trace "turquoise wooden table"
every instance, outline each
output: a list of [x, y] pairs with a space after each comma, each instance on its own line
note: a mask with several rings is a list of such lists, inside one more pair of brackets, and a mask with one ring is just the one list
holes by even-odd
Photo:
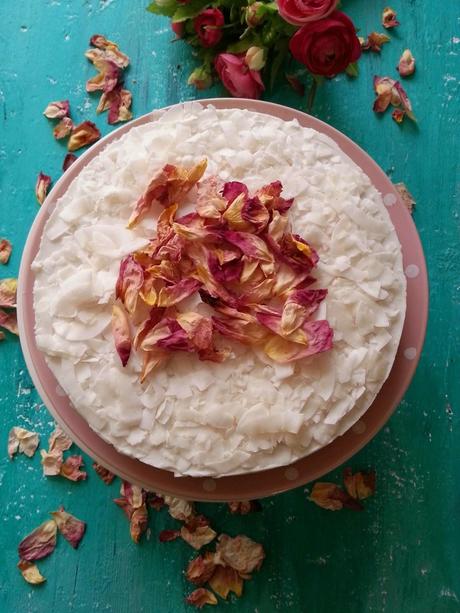
[[[455, 137], [458, 132], [458, 15], [455, 2], [393, 0], [402, 24], [380, 56], [371, 53], [361, 60], [361, 76], [353, 82], [341, 75], [320, 90], [314, 113], [348, 135], [369, 152], [394, 181], [405, 181], [418, 201], [414, 217], [425, 248], [431, 280], [431, 312], [427, 340], [417, 374], [400, 407], [384, 429], [350, 464], [356, 469], [375, 467], [378, 477], [376, 496], [368, 501], [364, 513], [327, 512], [307, 501], [307, 487], [263, 501], [263, 512], [244, 517], [231, 516], [224, 505], [201, 505], [219, 531], [246, 534], [265, 544], [267, 558], [261, 571], [246, 585], [243, 599], [217, 606], [215, 611], [341, 613], [451, 613], [460, 611], [460, 401], [459, 370], [460, 312], [459, 203], [454, 184], [458, 166]], [[106, 487], [93, 472], [87, 457], [88, 481], [78, 483], [42, 477], [39, 455], [8, 460], [6, 450], [7, 433], [15, 424], [41, 433], [45, 442], [53, 423], [30, 381], [17, 340], [10, 335], [0, 345], [1, 460], [0, 611], [6, 613], [89, 611], [177, 613], [189, 610], [182, 599], [190, 589], [182, 572], [194, 552], [183, 542], [159, 544], [158, 531], [177, 523], [165, 513], [151, 514], [150, 537], [137, 546], [130, 540], [126, 518], [111, 500], [118, 495], [119, 483]], [[0, 267], [0, 277], [16, 275], [27, 234], [38, 208], [32, 188], [40, 169], [58, 179], [65, 148], [55, 142], [42, 112], [49, 100], [69, 98], [75, 120], [95, 119], [96, 99], [85, 94], [85, 81], [93, 71], [83, 55], [91, 34], [101, 33], [118, 42], [133, 60], [126, 81], [134, 96], [134, 115], [197, 96], [184, 82], [194, 63], [182, 42], [172, 44], [168, 21], [145, 13], [145, 0], [4, 0], [0, 4], [0, 197], [0, 236], [12, 239], [15, 248], [9, 266]], [[39, 564], [48, 582], [36, 588], [25, 583], [16, 568], [18, 542], [61, 504], [87, 522], [87, 534], [77, 552], [61, 540], [54, 554]], [[406, 84], [420, 124], [397, 126], [388, 115], [379, 119], [372, 113], [372, 75], [394, 75], [394, 67], [404, 47], [410, 47], [417, 60], [417, 74]], [[363, 33], [378, 29], [384, 1], [344, 0], [343, 4]], [[303, 102], [283, 84], [268, 99], [301, 108]], [[109, 128], [103, 115], [96, 121], [105, 134]], [[204, 95], [226, 95], [219, 87]], [[339, 470], [327, 478], [339, 480]]]

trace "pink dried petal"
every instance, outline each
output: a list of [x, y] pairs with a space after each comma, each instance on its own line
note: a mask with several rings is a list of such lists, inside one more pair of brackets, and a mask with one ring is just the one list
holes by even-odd
[[144, 283], [144, 272], [142, 266], [134, 259], [132, 255], [129, 255], [122, 260], [116, 285], [116, 298], [122, 301], [129, 315], [135, 312], [140, 291]]
[[65, 511], [63, 507], [60, 507], [59, 510], [51, 513], [59, 531], [62, 535], [70, 544], [75, 549], [77, 549], [85, 532], [86, 527], [86, 523], [76, 518], [76, 517]]
[[229, 231], [222, 232], [222, 236], [225, 240], [238, 247], [244, 255], [259, 260], [269, 262], [273, 262], [273, 256], [270, 252], [267, 245], [263, 239], [257, 236], [243, 232]]
[[400, 25], [399, 21], [397, 21], [397, 16], [396, 11], [389, 7], [385, 7], [383, 11], [382, 16], [382, 24], [385, 28], [389, 29]]
[[375, 76], [373, 82], [375, 92], [377, 97], [374, 103], [373, 110], [380, 113], [385, 111], [391, 103], [394, 106], [399, 106], [401, 101], [398, 93], [395, 87], [397, 82], [389, 77], [381, 77]]
[[246, 501], [232, 501], [227, 503], [229, 508], [230, 513], [234, 515], [245, 515], [249, 514], [253, 512], [258, 512], [262, 510], [261, 503], [257, 500], [248, 500]]
[[275, 316], [258, 312], [257, 318], [264, 325], [275, 332], [276, 336], [272, 336], [264, 346], [264, 350], [267, 355], [276, 362], [281, 363], [287, 363], [308, 357], [314, 354], [330, 350], [333, 344], [333, 332], [328, 322], [324, 320], [307, 322], [303, 324], [301, 328], [287, 338], [278, 335], [281, 331], [280, 319]]
[[384, 34], [375, 32], [371, 32], [368, 36], [366, 41], [363, 41], [362, 48], [364, 50], [369, 50], [378, 53], [380, 53], [382, 45], [387, 43], [391, 40], [389, 36]]
[[232, 538], [225, 534], [220, 534], [216, 548], [216, 553], [220, 561], [242, 574], [249, 574], [255, 570], [258, 570], [261, 566], [265, 557], [264, 549], [262, 545], [243, 535]]
[[101, 134], [96, 125], [90, 121], [85, 121], [74, 127], [67, 144], [68, 150], [72, 152], [95, 142], [100, 138]]
[[59, 474], [72, 481], [78, 481], [85, 480], [87, 476], [86, 472], [79, 470], [83, 463], [83, 459], [81, 455], [74, 455], [67, 458], [62, 465]]
[[125, 68], [129, 65], [130, 61], [129, 57], [125, 54], [119, 50], [119, 48], [117, 44], [105, 38], [103, 35], [95, 34], [90, 38], [90, 44], [99, 49], [103, 51], [108, 58], [115, 63], [121, 68]]
[[13, 278], [8, 278], [0, 280], [0, 307], [4, 307], [11, 308], [16, 306], [17, 294], [17, 279]]
[[41, 575], [38, 568], [35, 564], [25, 560], [20, 560], [17, 566], [26, 582], [30, 584], [35, 585], [40, 584], [46, 581], [46, 578]]
[[67, 153], [64, 159], [62, 167], [63, 172], [64, 172], [77, 160], [77, 156], [71, 153]]
[[199, 609], [203, 608], [206, 604], [213, 605], [217, 605], [218, 601], [214, 594], [208, 590], [204, 588], [198, 588], [186, 597], [186, 602], [191, 605]]
[[297, 273], [309, 273], [315, 267], [319, 260], [319, 256], [313, 247], [299, 235], [290, 233], [284, 235], [279, 242], [274, 241], [270, 235], [267, 236], [267, 241], [270, 247], [275, 254], [278, 262], [282, 262], [288, 265]]
[[168, 359], [168, 353], [160, 348], [155, 348], [143, 352], [143, 361], [140, 382], [143, 383], [152, 371], [162, 363]]
[[285, 74], [286, 79], [292, 89], [299, 95], [303, 97], [305, 94], [305, 86], [299, 79], [299, 78], [292, 74]]
[[214, 540], [217, 534], [210, 526], [199, 526], [192, 530], [187, 525], [183, 525], [180, 531], [180, 535], [182, 539], [186, 542], [192, 547], [197, 550], [201, 549], [203, 546], [208, 544]]
[[40, 171], [40, 172], [37, 178], [35, 189], [35, 193], [37, 200], [40, 205], [43, 204], [49, 189], [50, 185], [52, 181], [51, 177], [47, 175]]
[[44, 558], [53, 552], [56, 546], [57, 526], [54, 520], [48, 520], [33, 531], [20, 542], [18, 548], [18, 553], [21, 560], [33, 561]]
[[250, 314], [244, 313], [229, 307], [219, 307], [217, 310], [220, 317], [214, 316], [213, 321], [215, 329], [222, 335], [245, 344], [260, 344], [267, 336], [267, 331], [258, 324], [256, 317]]
[[344, 485], [349, 495], [355, 499], [362, 500], [374, 495], [376, 487], [376, 474], [374, 470], [366, 472], [367, 471], [361, 471], [353, 474], [351, 467], [344, 468], [343, 475]]
[[108, 123], [112, 125], [124, 121], [129, 121], [132, 117], [132, 112], [129, 110], [132, 102], [132, 95], [130, 91], [122, 88], [119, 84], [116, 88], [109, 92], [104, 92], [101, 97], [96, 112], [99, 113], [109, 110], [108, 119]]
[[154, 508], [157, 512], [161, 510], [165, 505], [165, 501], [163, 497], [153, 493], [148, 497], [147, 501], [150, 507]]
[[123, 368], [127, 365], [130, 356], [132, 345], [130, 324], [128, 319], [128, 315], [122, 305], [115, 303], [112, 308], [112, 332], [114, 339], [116, 350], [120, 358]]
[[224, 599], [227, 599], [229, 593], [233, 592], [238, 597], [242, 596], [243, 586], [243, 578], [237, 571], [229, 566], [217, 566], [215, 571], [209, 581], [209, 585], [214, 591], [216, 593]]
[[70, 105], [68, 100], [61, 101], [50, 102], [47, 106], [43, 113], [47, 118], [52, 119], [61, 119], [69, 116], [70, 112]]
[[119, 82], [121, 75], [121, 70], [114, 62], [106, 58], [99, 57], [92, 60], [95, 68], [99, 71], [98, 74], [88, 80], [86, 84], [86, 92], [102, 91], [106, 93], [110, 92], [115, 89]]
[[65, 138], [70, 135], [74, 126], [72, 121], [69, 117], [65, 117], [54, 127], [53, 132], [54, 138], [58, 140]]
[[19, 331], [18, 329], [16, 312], [15, 311], [7, 313], [0, 308], [0, 328], [3, 328], [16, 335], [19, 335]]
[[14, 427], [9, 431], [8, 442], [8, 454], [11, 460], [16, 452], [22, 453], [29, 457], [33, 456], [39, 444], [40, 438], [38, 433], [29, 431], [20, 427]]
[[196, 210], [199, 216], [208, 219], [220, 219], [223, 212], [227, 206], [227, 202], [219, 193], [218, 180], [216, 176], [211, 176], [200, 182], [197, 187]]
[[403, 108], [408, 118], [412, 120], [412, 121], [416, 121], [415, 115], [414, 115], [411, 103], [408, 97], [406, 92], [399, 82], [396, 80], [394, 87], [395, 90], [400, 99], [402, 108]]
[[243, 183], [236, 181], [232, 181], [225, 183], [222, 189], [222, 194], [229, 204], [231, 204], [235, 198], [242, 194], [247, 197], [249, 193], [247, 186]]
[[400, 124], [402, 123], [406, 114], [404, 110], [397, 108], [393, 110], [392, 115], [393, 120], [397, 123]]
[[12, 249], [12, 245], [10, 241], [6, 239], [0, 239], [0, 263], [3, 264], [7, 264], [11, 255]]
[[50, 435], [48, 442], [49, 450], [53, 451], [57, 450], [63, 452], [68, 450], [72, 446], [73, 442], [70, 438], [60, 427], [61, 426], [57, 426], [54, 430]]
[[409, 191], [406, 185], [402, 182], [394, 184], [399, 193], [402, 199], [404, 204], [410, 213], [412, 214], [414, 210], [416, 203], [415, 199]]
[[93, 464], [93, 468], [98, 476], [108, 485], [110, 485], [113, 481], [115, 477], [114, 473], [113, 473], [101, 465], [95, 462]]
[[283, 308], [281, 320], [281, 327], [283, 334], [288, 335], [296, 330], [309, 318], [316, 312], [320, 304], [325, 298], [327, 294], [327, 290], [323, 289], [314, 290], [304, 289], [290, 292]]
[[214, 561], [215, 554], [207, 550], [205, 553], [196, 557], [189, 562], [186, 572], [186, 576], [187, 580], [196, 585], [202, 585], [209, 581], [213, 574], [216, 568], [216, 565]]
[[255, 197], [259, 199], [261, 203], [269, 209], [277, 211], [283, 216], [290, 209], [294, 201], [294, 198], [286, 199], [281, 196], [283, 188], [282, 183], [278, 180], [264, 186], [256, 191]]
[[162, 542], [170, 542], [178, 539], [181, 535], [181, 534], [180, 530], [162, 530], [159, 534], [159, 541]]
[[195, 511], [193, 502], [183, 499], [171, 496], [164, 496], [164, 500], [168, 507], [168, 511], [171, 516], [179, 521], [190, 521], [190, 517], [194, 516]]
[[415, 71], [415, 59], [409, 49], [405, 49], [400, 59], [398, 64], [397, 69], [401, 77], [407, 77], [412, 75]]
[[130, 521], [130, 534], [132, 539], [135, 543], [139, 543], [141, 536], [146, 532], [148, 525], [148, 512], [147, 508], [144, 503], [141, 507], [134, 509]]
[[363, 510], [362, 504], [356, 500], [338, 486], [336, 484], [325, 482], [317, 482], [314, 485], [311, 493], [309, 499], [310, 500], [322, 508], [333, 511], [342, 510], [340, 509], [346, 508], [357, 511]]
[[121, 485], [120, 490], [121, 495], [125, 497], [133, 508], [133, 509], [140, 508], [144, 503], [146, 499], [146, 492], [140, 487], [123, 480]]
[[56, 476], [61, 474], [61, 469], [63, 462], [63, 454], [61, 450], [57, 449], [52, 451], [40, 450], [41, 458], [41, 462], [44, 476]]

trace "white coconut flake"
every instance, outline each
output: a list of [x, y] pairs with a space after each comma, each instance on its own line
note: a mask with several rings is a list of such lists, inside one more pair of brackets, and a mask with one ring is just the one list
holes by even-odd
[[[241, 110], [219, 110], [193, 103], [152, 114], [152, 122], [136, 128], [109, 145], [79, 173], [49, 218], [33, 268], [35, 274], [34, 297], [37, 345], [44, 352], [49, 366], [77, 410], [94, 430], [123, 453], [179, 475], [218, 476], [255, 471], [288, 464], [326, 445], [354, 424], [371, 404], [390, 371], [397, 350], [405, 314], [405, 285], [400, 246], [382, 198], [364, 173], [329, 138], [294, 121], [287, 122], [262, 114]], [[109, 326], [115, 283], [122, 256], [145, 245], [157, 225], [154, 219], [143, 220], [133, 232], [125, 228], [133, 206], [155, 173], [166, 163], [190, 165], [203, 157], [208, 157], [207, 174], [217, 174], [223, 180], [244, 181], [252, 191], [278, 178], [283, 183], [285, 196], [297, 198], [290, 214], [294, 231], [313, 243], [321, 258], [316, 272], [317, 286], [329, 289], [320, 314], [334, 327], [334, 346], [331, 351], [287, 365], [274, 364], [262, 352], [235, 344], [232, 355], [222, 364], [199, 361], [195, 355], [177, 353], [143, 385], [139, 384], [140, 359], [133, 354], [125, 368], [120, 367]]]

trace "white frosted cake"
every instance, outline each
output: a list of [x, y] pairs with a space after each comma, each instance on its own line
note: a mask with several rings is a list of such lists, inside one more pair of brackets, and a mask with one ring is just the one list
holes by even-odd
[[[406, 292], [400, 245], [381, 196], [363, 172], [328, 137], [316, 131], [263, 114], [242, 110], [218, 110], [193, 103], [173, 108], [152, 122], [135, 128], [105, 148], [78, 175], [49, 218], [33, 268], [35, 273], [34, 298], [37, 343], [61, 387], [94, 431], [121, 452], [179, 475], [220, 477], [286, 465], [326, 445], [349, 429], [370, 406], [390, 372], [400, 339], [405, 314]], [[221, 248], [249, 268], [269, 276], [269, 291], [252, 303], [243, 293], [235, 297], [232, 281], [221, 280], [216, 294], [203, 278], [203, 271], [189, 259], [187, 274], [197, 282], [193, 289], [172, 307], [169, 302], [144, 301], [145, 287], [130, 307], [118, 284], [121, 262], [140, 260], [156, 239], [156, 223], [162, 208], [157, 201], [127, 228], [153, 177], [158, 177], [165, 165], [190, 168], [207, 159], [207, 165], [201, 180], [182, 195], [171, 228], [182, 232], [188, 250], [199, 249], [199, 240], [211, 241], [204, 251]], [[226, 223], [223, 208], [208, 219], [199, 218], [201, 231], [192, 237], [184, 229], [194, 212], [200, 188], [213, 184], [218, 193], [213, 202], [222, 203], [222, 184], [244, 183], [251, 195], [280, 180], [286, 211], [269, 210], [264, 228]], [[158, 342], [158, 333], [147, 347], [142, 330], [150, 309], [178, 330], [184, 313], [193, 313], [203, 321], [216, 322], [216, 313], [254, 313], [264, 341], [247, 342], [244, 325], [231, 335], [214, 326], [211, 353]], [[255, 262], [234, 239], [249, 228], [270, 246], [268, 225], [281, 215], [298, 238], [302, 258], [310, 245], [319, 257], [309, 274], [281, 289], [275, 298], [270, 293], [280, 280], [278, 263], [288, 257], [283, 248]], [[297, 282], [303, 296], [322, 295], [314, 309], [301, 311], [303, 319], [284, 333], [263, 319], [268, 315], [276, 319], [281, 299], [284, 307]], [[118, 303], [131, 330], [127, 354], [114, 341], [113, 308]], [[311, 333], [320, 329], [327, 332], [314, 352]], [[292, 339], [304, 329], [309, 331], [300, 352]], [[159, 352], [160, 358], [144, 368], [150, 351]], [[221, 296], [229, 292], [236, 302], [222, 306]], [[170, 274], [178, 275], [173, 261]], [[143, 267], [147, 276], [154, 268]]]

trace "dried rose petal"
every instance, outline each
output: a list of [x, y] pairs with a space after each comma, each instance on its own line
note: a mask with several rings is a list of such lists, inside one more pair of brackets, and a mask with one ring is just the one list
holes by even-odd
[[397, 16], [396, 11], [389, 7], [385, 7], [383, 11], [382, 16], [382, 25], [387, 29], [395, 27], [401, 25], [397, 20]]
[[54, 430], [50, 435], [48, 441], [49, 451], [53, 451], [57, 450], [63, 452], [68, 450], [72, 446], [73, 442], [69, 436], [59, 427], [61, 426], [56, 426]]
[[46, 581], [46, 578], [41, 575], [38, 568], [34, 563], [24, 560], [20, 560], [17, 566], [26, 582], [35, 585], [40, 584]]
[[115, 290], [116, 294], [116, 298], [121, 300], [130, 315], [135, 311], [139, 294], [144, 283], [144, 272], [142, 266], [130, 255], [122, 260]]
[[317, 505], [327, 510], [335, 511], [340, 510], [345, 507], [356, 511], [364, 509], [361, 504], [338, 486], [336, 484], [324, 482], [317, 482], [314, 485], [311, 493], [309, 499]]
[[363, 40], [362, 49], [366, 51], [368, 50], [379, 53], [383, 44], [387, 43], [391, 40], [389, 36], [385, 34], [375, 32], [371, 32], [368, 36], [366, 41]]
[[61, 101], [50, 102], [46, 108], [43, 113], [47, 118], [52, 119], [61, 119], [69, 116], [70, 112], [70, 105], [68, 100]]
[[79, 470], [83, 463], [83, 459], [81, 455], [75, 455], [67, 457], [62, 465], [59, 474], [72, 481], [78, 481], [85, 480], [87, 476], [86, 472]]
[[52, 181], [51, 177], [46, 175], [42, 172], [40, 172], [37, 178], [35, 189], [35, 194], [38, 202], [41, 206], [45, 199], [51, 183]]
[[217, 177], [213, 175], [198, 183], [197, 189], [196, 210], [199, 216], [208, 219], [220, 219], [223, 212], [227, 205], [226, 199], [222, 197], [219, 192], [218, 181]]
[[132, 116], [132, 112], [129, 110], [132, 102], [132, 95], [130, 91], [122, 88], [120, 84], [116, 88], [109, 92], [104, 92], [101, 97], [96, 112], [99, 113], [109, 110], [108, 119], [108, 123], [112, 125], [119, 122], [131, 120]]
[[249, 190], [245, 184], [237, 181], [231, 181], [225, 183], [222, 189], [222, 194], [227, 201], [230, 205], [236, 198], [242, 194], [247, 197], [249, 194]]
[[218, 554], [219, 561], [232, 568], [242, 574], [248, 574], [260, 568], [265, 557], [265, 553], [262, 545], [243, 535], [233, 538], [225, 534], [220, 534], [216, 548], [216, 554]]
[[59, 449], [48, 452], [48, 451], [43, 450], [40, 451], [41, 457], [41, 463], [43, 468], [43, 472], [44, 476], [56, 476], [61, 473], [61, 469], [63, 462], [63, 453]]
[[51, 513], [56, 523], [58, 530], [74, 549], [78, 548], [81, 540], [85, 532], [86, 527], [86, 523], [78, 519], [69, 513], [65, 511], [63, 507], [60, 507], [59, 510]]
[[104, 52], [106, 56], [119, 66], [121, 68], [125, 68], [129, 65], [130, 61], [129, 57], [125, 54], [120, 51], [117, 44], [105, 38], [103, 35], [95, 34], [90, 38], [90, 44], [96, 47]]
[[65, 117], [54, 127], [53, 132], [54, 138], [58, 140], [65, 138], [70, 135], [74, 126], [72, 121], [69, 117]]
[[134, 227], [146, 213], [150, 210], [153, 205], [168, 206], [175, 204], [180, 204], [185, 195], [192, 189], [201, 178], [205, 171], [207, 166], [207, 160], [206, 158], [191, 168], [180, 167], [168, 164], [152, 179], [143, 195], [139, 199], [136, 204], [133, 212], [128, 222], [128, 228]]
[[147, 508], [145, 504], [144, 504], [138, 508], [135, 508], [131, 516], [130, 523], [130, 534], [132, 539], [135, 543], [139, 543], [141, 536], [146, 532], [148, 525], [148, 512]]
[[218, 566], [209, 581], [210, 587], [220, 596], [226, 600], [230, 592], [232, 592], [238, 597], [242, 596], [243, 586], [243, 579], [237, 571], [229, 566]]
[[0, 328], [3, 328], [16, 335], [20, 334], [19, 333], [17, 322], [16, 312], [10, 312], [8, 313], [0, 309]]
[[298, 94], [303, 97], [305, 94], [305, 86], [295, 75], [291, 74], [285, 74], [286, 79], [292, 89]]
[[12, 249], [12, 245], [10, 241], [6, 239], [0, 239], [0, 263], [3, 264], [7, 264], [11, 255]]
[[16, 306], [17, 290], [17, 279], [13, 278], [8, 278], [0, 280], [0, 307], [5, 307], [10, 308]]
[[164, 501], [168, 508], [169, 514], [175, 519], [182, 521], [187, 521], [194, 513], [194, 507], [193, 502], [171, 496], [164, 496]]
[[93, 464], [93, 468], [99, 477], [108, 485], [110, 485], [113, 481], [115, 477], [114, 473], [113, 473], [101, 465], [95, 462]]
[[228, 503], [229, 510], [231, 514], [238, 515], [245, 515], [249, 514], [253, 512], [258, 512], [262, 510], [262, 506], [258, 500], [248, 500], [246, 501], [233, 501]]
[[121, 304], [115, 303], [112, 308], [112, 332], [114, 339], [116, 350], [120, 358], [123, 368], [127, 365], [130, 356], [132, 344], [130, 324], [128, 318], [127, 313]]
[[201, 283], [195, 279], [182, 279], [178, 283], [163, 288], [159, 291], [156, 303], [152, 305], [152, 303], [147, 301], [151, 306], [164, 307], [169, 307], [175, 305], [196, 292], [201, 287]]
[[204, 588], [198, 588], [186, 597], [186, 602], [191, 605], [199, 609], [203, 608], [207, 604], [213, 605], [217, 605], [217, 599], [213, 593], [208, 590]]
[[203, 585], [210, 579], [216, 569], [216, 565], [214, 561], [215, 555], [214, 553], [207, 551], [205, 553], [196, 557], [189, 562], [186, 572], [186, 578], [192, 583], [196, 585]]
[[415, 59], [409, 49], [405, 49], [398, 63], [397, 69], [401, 77], [407, 77], [412, 75], [415, 71]]
[[328, 291], [323, 289], [315, 290], [303, 289], [305, 290], [295, 290], [290, 292], [284, 306], [281, 319], [281, 327], [283, 334], [288, 335], [295, 331], [309, 318], [316, 312], [320, 304], [325, 298]]
[[88, 80], [86, 84], [86, 92], [102, 91], [106, 93], [110, 92], [115, 89], [119, 82], [121, 75], [121, 70], [114, 62], [104, 57], [93, 57], [92, 61], [95, 68], [99, 71], [98, 74]]
[[67, 153], [64, 159], [62, 167], [63, 172], [64, 172], [77, 160], [77, 156], [71, 153]]
[[291, 207], [294, 201], [294, 198], [286, 199], [281, 196], [283, 188], [281, 181], [275, 181], [269, 184], [268, 184], [257, 190], [255, 195], [260, 201], [260, 202], [273, 211], [277, 211], [282, 215], [286, 214]]
[[192, 547], [197, 550], [213, 541], [217, 534], [209, 525], [205, 526], [198, 526], [194, 529], [191, 529], [188, 525], [184, 525], [180, 531], [180, 535], [182, 539], [186, 542]]
[[180, 538], [181, 534], [180, 530], [162, 530], [159, 534], [159, 538], [160, 542], [170, 542], [176, 540]]
[[415, 199], [409, 191], [407, 187], [404, 183], [400, 182], [395, 184], [395, 186], [399, 193], [402, 199], [404, 204], [410, 213], [412, 214], [414, 210], [416, 203]]
[[343, 470], [343, 479], [346, 490], [351, 497], [358, 500], [362, 500], [374, 495], [376, 483], [376, 475], [375, 471], [352, 473], [352, 468], [348, 467]]
[[68, 150], [72, 152], [91, 144], [98, 140], [102, 134], [94, 123], [90, 121], [85, 121], [74, 127], [67, 144]]
[[397, 108], [393, 110], [392, 115], [393, 120], [397, 123], [400, 124], [402, 123], [406, 114], [404, 110]]
[[54, 520], [48, 520], [34, 530], [19, 543], [18, 549], [18, 553], [21, 560], [32, 561], [40, 559], [45, 557], [54, 551], [56, 544], [57, 526]]
[[416, 120], [415, 116], [413, 112], [412, 106], [410, 101], [405, 90], [397, 80], [394, 86], [394, 88], [401, 101], [401, 105], [405, 112], [407, 116], [410, 119], [415, 122]]
[[273, 256], [264, 240], [257, 236], [243, 232], [229, 231], [222, 232], [222, 236], [225, 240], [238, 247], [244, 255], [259, 260], [269, 262], [273, 262]]
[[20, 427], [14, 427], [9, 431], [8, 442], [8, 455], [12, 459], [15, 453], [22, 453], [29, 457], [33, 457], [34, 454], [39, 444], [40, 438], [39, 434], [34, 432], [29, 431]]
[[156, 494], [151, 494], [148, 498], [148, 502], [149, 506], [153, 508], [157, 511], [159, 511], [165, 506], [165, 502], [163, 497]]

